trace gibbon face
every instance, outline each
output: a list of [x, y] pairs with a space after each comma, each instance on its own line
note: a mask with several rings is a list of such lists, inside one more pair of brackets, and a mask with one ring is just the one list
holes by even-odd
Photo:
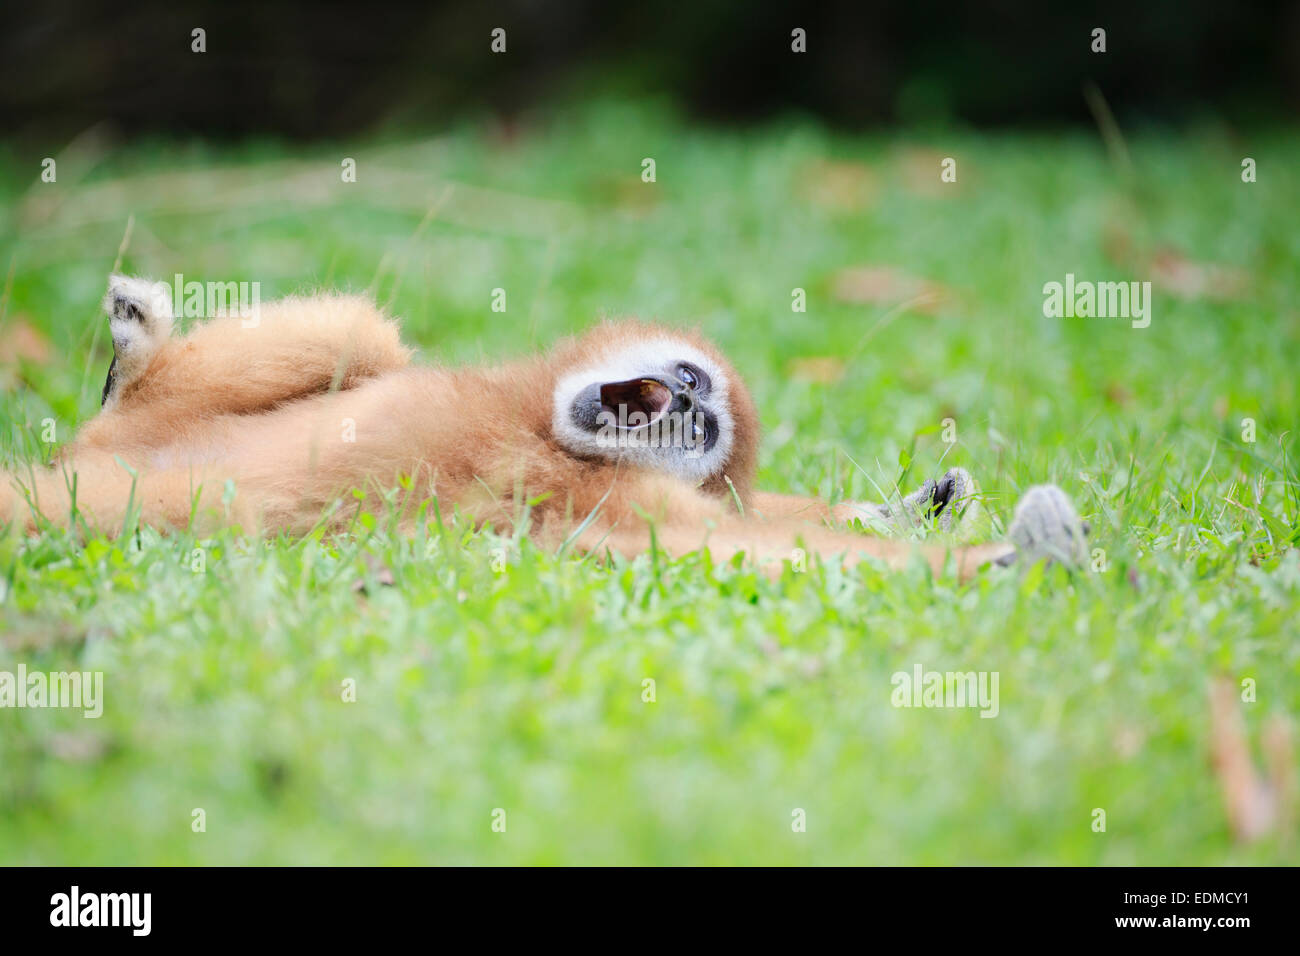
[[683, 333], [634, 324], [621, 323], [599, 328], [575, 345], [573, 361], [576, 368], [559, 376], [553, 391], [552, 425], [558, 444], [579, 457], [618, 461], [634, 467], [659, 471], [718, 492], [727, 491], [727, 477], [743, 496], [752, 482], [758, 425], [750, 396], [733, 368], [708, 343]]

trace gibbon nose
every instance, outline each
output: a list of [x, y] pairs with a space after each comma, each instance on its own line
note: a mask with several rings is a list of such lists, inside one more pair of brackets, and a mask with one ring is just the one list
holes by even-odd
[[663, 382], [673, 395], [668, 411], [683, 414], [688, 414], [694, 412], [697, 402], [697, 397], [695, 391], [673, 376], [665, 376]]

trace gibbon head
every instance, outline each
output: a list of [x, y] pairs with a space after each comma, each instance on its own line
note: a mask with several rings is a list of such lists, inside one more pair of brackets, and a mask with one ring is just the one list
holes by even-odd
[[713, 493], [729, 495], [731, 485], [747, 503], [756, 466], [758, 420], [751, 398], [736, 371], [710, 343], [692, 334], [634, 322], [603, 323], [559, 355], [560, 367], [553, 393], [552, 425], [555, 438], [565, 450], [578, 456], [620, 461], [631, 466], [661, 471], [698, 485]]

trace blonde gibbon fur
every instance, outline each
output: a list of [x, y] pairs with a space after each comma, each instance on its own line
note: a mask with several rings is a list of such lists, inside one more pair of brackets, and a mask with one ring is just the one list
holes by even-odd
[[[256, 325], [234, 316], [203, 322], [182, 338], [172, 338], [168, 305], [150, 298], [146, 281], [114, 276], [105, 303], [117, 353], [101, 409], [49, 466], [0, 479], [0, 522], [16, 520], [34, 532], [43, 520], [64, 526], [76, 520], [108, 533], [119, 532], [133, 507], [143, 523], [167, 529], [230, 523], [263, 533], [302, 534], [322, 524], [345, 525], [357, 509], [395, 500], [406, 518], [434, 495], [445, 513], [450, 506], [507, 531], [527, 512], [530, 534], [549, 547], [569, 541], [581, 551], [632, 556], [657, 547], [674, 557], [706, 547], [718, 561], [742, 553], [777, 572], [797, 549], [848, 565], [865, 558], [898, 568], [920, 556], [938, 573], [951, 556], [960, 575], [1015, 557], [1015, 543], [999, 542], [960, 548], [875, 537], [841, 527], [868, 506], [761, 492], [753, 488], [760, 428], [754, 405], [737, 372], [716, 348], [696, 334], [636, 321], [605, 322], [543, 354], [479, 368], [412, 365], [395, 323], [364, 298], [340, 295], [287, 298], [262, 307]], [[587, 454], [568, 410], [555, 412], [564, 389], [596, 388], [604, 365], [642, 375], [636, 363], [642, 353], [693, 356], [693, 370], [664, 374], [686, 401], [705, 393], [681, 383], [709, 377], [717, 434], [708, 455], [665, 465], [630, 454]], [[669, 394], [649, 384], [651, 398]]]

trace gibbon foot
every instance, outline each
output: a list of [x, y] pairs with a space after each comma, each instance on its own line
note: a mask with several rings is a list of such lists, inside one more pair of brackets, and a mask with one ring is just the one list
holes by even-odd
[[901, 506], [891, 509], [889, 505], [878, 505], [881, 517], [907, 525], [914, 526], [933, 520], [938, 529], [945, 532], [960, 531], [969, 524], [979, 510], [977, 485], [969, 472], [961, 468], [951, 468], [937, 481], [928, 478], [919, 490], [903, 498]]
[[101, 400], [101, 405], [107, 405], [123, 387], [142, 373], [153, 357], [170, 336], [173, 324], [171, 302], [165, 285], [148, 280], [112, 274], [102, 306], [107, 314], [114, 347], [114, 356], [108, 372]]
[[1028, 563], [1034, 563], [1040, 560], [1059, 561], [1068, 566], [1075, 567], [1083, 564], [1086, 558], [1086, 535], [1089, 529], [1081, 520], [1070, 498], [1056, 485], [1040, 485], [1029, 488], [1016, 507], [1007, 537], [1017, 551], [997, 560], [997, 564], [1008, 565], [1022, 560]]

